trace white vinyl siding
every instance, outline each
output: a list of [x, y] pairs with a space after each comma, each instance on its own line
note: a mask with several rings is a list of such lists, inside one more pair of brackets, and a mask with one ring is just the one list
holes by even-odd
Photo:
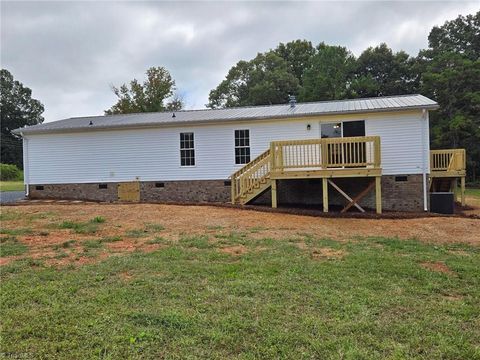
[[[26, 158], [30, 184], [78, 183], [131, 181], [137, 179], [144, 181], [195, 180], [226, 179], [243, 165], [235, 165], [235, 146], [234, 131], [240, 129], [249, 129], [251, 160], [269, 147], [270, 141], [279, 140], [320, 138], [320, 121], [341, 121], [340, 117], [324, 117], [314, 119], [286, 119], [275, 121], [252, 121], [240, 123], [137, 129], [30, 135], [27, 139], [28, 143]], [[357, 120], [365, 120], [366, 135], [380, 135], [382, 146], [382, 165], [384, 174], [413, 174], [422, 172], [422, 124], [421, 111], [404, 115], [387, 113], [365, 116], [359, 115]], [[179, 144], [180, 133], [194, 132], [195, 166], [181, 167]], [[311, 125], [311, 129], [307, 131], [307, 125]], [[356, 120], [349, 117], [348, 121]], [[424, 148], [429, 149], [428, 143]]]
[[[378, 135], [381, 139], [382, 174], [387, 175], [410, 174], [423, 174], [424, 159], [428, 165], [429, 151], [428, 137], [424, 137], [424, 126], [426, 126], [426, 131], [428, 134], [428, 123], [426, 119], [422, 119], [420, 111], [417, 117], [395, 116], [393, 113], [390, 117], [383, 119], [369, 119], [366, 123], [366, 136]], [[429, 170], [427, 167], [427, 174]]]

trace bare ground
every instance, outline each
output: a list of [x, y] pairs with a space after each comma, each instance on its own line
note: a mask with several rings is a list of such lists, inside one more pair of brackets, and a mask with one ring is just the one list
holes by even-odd
[[[443, 243], [465, 243], [476, 246], [480, 245], [480, 222], [479, 218], [457, 217], [431, 217], [394, 219], [327, 218], [209, 206], [198, 206], [147, 204], [70, 204], [66, 205], [53, 203], [25, 205], [1, 208], [2, 213], [11, 215], [1, 224], [2, 230], [29, 229], [32, 233], [16, 236], [19, 241], [28, 246], [28, 252], [22, 255], [0, 258], [0, 264], [5, 264], [14, 259], [25, 257], [44, 260], [53, 265], [62, 265], [72, 263], [82, 264], [96, 261], [118, 253], [137, 251], [153, 251], [164, 245], [151, 241], [157, 237], [174, 242], [185, 236], [205, 235], [211, 242], [218, 241], [218, 236], [227, 236], [231, 234], [247, 234], [249, 238], [269, 238], [278, 239], [293, 238], [301, 240], [307, 236], [330, 238], [341, 241], [359, 237], [397, 237], [401, 239], [417, 239], [421, 241]], [[64, 221], [87, 222], [97, 216], [105, 217], [106, 221], [98, 226], [98, 231], [92, 234], [78, 234], [70, 229], [60, 229], [58, 225]], [[102, 248], [96, 250], [96, 258], [82, 252], [86, 241], [99, 240], [113, 237], [121, 238], [114, 241], [106, 242]], [[242, 247], [221, 249], [227, 253], [240, 254], [245, 251]], [[149, 224], [160, 225], [165, 229], [146, 230]], [[315, 256], [342, 256], [342, 254], [328, 254], [320, 252]], [[65, 242], [70, 240], [73, 245], [66, 247]]]

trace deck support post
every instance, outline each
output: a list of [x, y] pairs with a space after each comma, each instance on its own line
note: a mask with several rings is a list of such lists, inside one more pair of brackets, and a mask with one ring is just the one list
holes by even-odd
[[273, 179], [271, 181], [271, 202], [272, 208], [277, 208], [277, 180]]
[[464, 206], [465, 206], [465, 178], [463, 175], [461, 178], [461, 205]]
[[376, 178], [375, 176], [375, 187], [376, 207], [376, 212], [377, 214], [381, 214], [382, 212], [382, 204], [381, 185], [381, 176], [377, 176]]
[[235, 202], [236, 189], [235, 186], [236, 180], [232, 175], [231, 180], [231, 202], [234, 206]]
[[322, 182], [323, 206], [323, 212], [327, 213], [328, 211], [329, 206], [328, 201], [328, 181], [326, 177], [322, 178]]
[[450, 190], [454, 193], [454, 201], [457, 202], [458, 202], [458, 192], [459, 194], [458, 187], [458, 180], [457, 178], [455, 179], [454, 180], [452, 186], [454, 188]]

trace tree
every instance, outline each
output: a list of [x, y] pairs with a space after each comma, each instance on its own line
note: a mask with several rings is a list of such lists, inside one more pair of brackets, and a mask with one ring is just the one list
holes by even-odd
[[480, 52], [480, 12], [477, 12], [475, 15], [459, 16], [455, 19], [451, 21], [447, 21], [444, 25], [439, 27], [437, 26], [433, 27], [428, 37], [430, 57], [447, 52], [452, 52], [463, 55], [465, 57], [473, 61], [478, 60]]
[[168, 71], [163, 67], [151, 67], [146, 71], [147, 79], [141, 84], [136, 78], [130, 82], [130, 86], [123, 84], [118, 88], [112, 85], [112, 90], [118, 98], [118, 102], [109, 109], [105, 111], [106, 115], [131, 113], [154, 112], [179, 110], [184, 106], [182, 101], [176, 94], [174, 97], [175, 86], [175, 82]]
[[300, 91], [299, 100], [304, 101], [334, 100], [348, 98], [350, 84], [355, 64], [355, 57], [345, 47], [335, 46], [330, 46], [322, 43], [317, 47], [318, 51], [310, 60], [310, 65], [305, 71], [303, 77], [303, 86]]
[[1, 162], [4, 163], [14, 164], [22, 168], [23, 159], [22, 142], [20, 138], [12, 133], [12, 130], [28, 125], [35, 125], [43, 122], [42, 114], [44, 110], [44, 106], [37, 100], [31, 97], [32, 93], [31, 89], [25, 87], [18, 81], [14, 80], [13, 76], [7, 69], [0, 69], [0, 87], [1, 91], [0, 102], [1, 134]]
[[479, 46], [480, 30], [480, 11], [474, 15], [460, 16], [455, 20], [446, 22], [443, 26], [433, 28], [429, 36], [429, 48], [420, 52], [418, 59], [422, 72], [421, 82], [422, 93], [436, 100], [440, 104], [440, 109], [432, 114], [430, 119], [432, 148], [443, 148], [454, 147], [465, 148], [467, 153], [467, 169], [469, 178], [474, 180], [480, 172], [480, 119], [478, 115], [480, 111], [480, 50]]
[[287, 65], [287, 70], [292, 74], [299, 80], [299, 84], [302, 85], [303, 83], [303, 77], [305, 69], [311, 66], [311, 58], [317, 53], [317, 49], [314, 47], [310, 41], [302, 40], [297, 40], [286, 43], [287, 44], [280, 43], [274, 51], [275, 53], [284, 59]]
[[417, 92], [419, 84], [419, 76], [415, 70], [415, 58], [411, 58], [408, 54], [403, 51], [395, 53], [384, 43], [374, 48], [370, 47], [361, 53], [356, 63], [355, 76], [352, 85], [352, 91], [355, 96], [362, 97], [369, 97], [395, 95], [410, 94]]
[[226, 78], [214, 89], [210, 93], [208, 107], [214, 108], [225, 107], [287, 103], [289, 94], [297, 94], [299, 87], [299, 80], [289, 71], [287, 62], [273, 50], [263, 54], [259, 53], [253, 60], [247, 61], [240, 61], [233, 67], [229, 71]]

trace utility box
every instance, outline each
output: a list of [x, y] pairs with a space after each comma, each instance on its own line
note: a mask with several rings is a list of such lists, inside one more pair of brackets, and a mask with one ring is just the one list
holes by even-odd
[[454, 214], [454, 192], [431, 192], [430, 195], [430, 211], [435, 213], [446, 214]]

